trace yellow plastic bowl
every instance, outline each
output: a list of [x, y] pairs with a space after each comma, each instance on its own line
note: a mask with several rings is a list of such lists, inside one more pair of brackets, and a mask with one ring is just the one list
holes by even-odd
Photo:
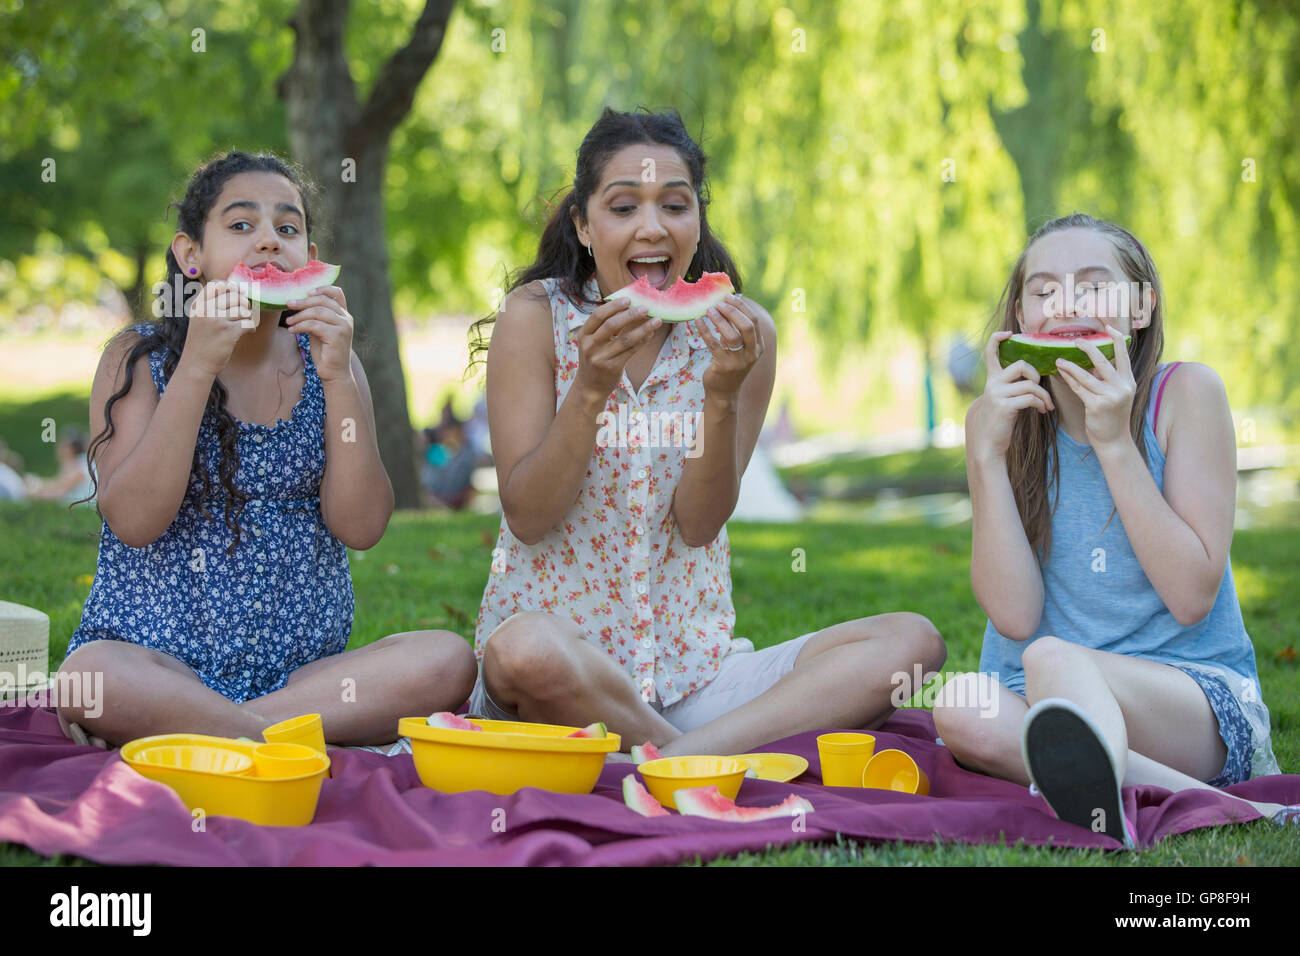
[[145, 747], [136, 753], [135, 760], [151, 766], [177, 769], [196, 772], [232, 775], [247, 775], [252, 769], [253, 761], [247, 754], [223, 747], [194, 745], [190, 746], [169, 745]]
[[645, 780], [648, 791], [666, 808], [677, 809], [672, 794], [679, 789], [716, 786], [723, 796], [735, 800], [749, 764], [733, 757], [711, 756], [679, 756], [647, 761], [636, 768]]
[[157, 762], [154, 755], [165, 750], [201, 751], [215, 749], [229, 751], [247, 758], [252, 768], [253, 750], [261, 744], [219, 737], [179, 734], [141, 738], [124, 745], [121, 750], [122, 759], [143, 776], [170, 786], [191, 810], [201, 809], [205, 814], [237, 817], [259, 825], [298, 826], [309, 824], [314, 817], [324, 777], [330, 765], [329, 757], [320, 753], [309, 770], [293, 776], [261, 778], [244, 773], [239, 775], [198, 768], [199, 758], [189, 757], [189, 766]]
[[606, 754], [619, 750], [620, 736], [614, 733], [602, 738], [571, 738], [567, 736], [582, 728], [543, 724], [475, 719], [470, 721], [483, 728], [483, 732], [430, 727], [424, 717], [410, 717], [399, 720], [399, 734], [411, 739], [414, 763], [422, 783], [433, 789], [450, 793], [480, 790], [506, 795], [528, 786], [563, 793], [591, 793], [603, 767]]

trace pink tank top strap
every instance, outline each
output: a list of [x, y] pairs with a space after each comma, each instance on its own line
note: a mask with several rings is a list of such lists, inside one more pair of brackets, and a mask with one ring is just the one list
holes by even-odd
[[1165, 372], [1158, 389], [1152, 417], [1152, 427], [1154, 432], [1158, 418], [1159, 411], [1164, 389], [1171, 375], [1176, 368], [1184, 362], [1179, 361], [1172, 364]]

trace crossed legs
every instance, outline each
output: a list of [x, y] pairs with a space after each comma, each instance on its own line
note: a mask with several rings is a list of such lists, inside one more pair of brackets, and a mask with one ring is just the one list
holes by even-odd
[[303, 713], [321, 713], [328, 743], [339, 745], [380, 744], [395, 740], [398, 718], [457, 708], [469, 695], [477, 673], [473, 653], [463, 638], [447, 631], [412, 631], [390, 635], [364, 647], [316, 660], [293, 671], [283, 689], [237, 704], [203, 684], [191, 668], [171, 656], [123, 641], [102, 640], [86, 644], [68, 656], [58, 672], [86, 686], [102, 678], [100, 701], [58, 707], [61, 724], [76, 723], [114, 746], [142, 736], [164, 733], [192, 733], [260, 739], [263, 727]]
[[[1205, 782], [1218, 774], [1227, 758], [1226, 748], [1218, 733], [1218, 722], [1203, 691], [1191, 677], [1176, 668], [1148, 660], [1086, 648], [1046, 635], [1029, 644], [1023, 655], [1027, 696], [1021, 697], [987, 674], [965, 673], [946, 682], [934, 704], [933, 715], [940, 737], [961, 763], [976, 770], [1028, 786], [1030, 782], [1021, 751], [1021, 727], [1029, 707], [1043, 698], [1066, 698], [1081, 707], [1098, 726], [1126, 786], [1155, 785], [1174, 791], [1193, 788], [1220, 791]], [[1234, 797], [1270, 817], [1282, 805], [1249, 801]]]
[[631, 677], [607, 653], [586, 641], [579, 627], [565, 618], [537, 612], [523, 612], [505, 621], [490, 635], [484, 647], [484, 682], [493, 701], [528, 720], [581, 726], [598, 719], [622, 736], [624, 748], [649, 740], [665, 755], [738, 752], [798, 732], [826, 727], [878, 727], [895, 708], [894, 700], [911, 698], [914, 666], [919, 663], [924, 673], [940, 668], [947, 654], [941, 637], [926, 617], [904, 612], [879, 615], [833, 625], [814, 634], [800, 651], [792, 670], [755, 699], [697, 728], [681, 732], [643, 700]]

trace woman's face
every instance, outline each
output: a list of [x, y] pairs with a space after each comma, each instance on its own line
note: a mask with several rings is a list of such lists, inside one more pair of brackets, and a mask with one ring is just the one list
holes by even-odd
[[1045, 235], [1032, 245], [1025, 259], [1025, 280], [1017, 306], [1022, 332], [1030, 334], [1106, 334], [1105, 326], [1110, 325], [1125, 334], [1148, 325], [1155, 292], [1131, 280], [1120, 265], [1114, 245], [1106, 235], [1093, 229], [1071, 228]]
[[580, 241], [591, 248], [596, 263], [597, 279], [602, 298], [645, 275], [651, 284], [664, 290], [684, 276], [693, 258], [700, 236], [700, 207], [687, 165], [675, 149], [664, 145], [638, 144], [623, 148], [608, 161], [594, 193], [588, 198], [585, 222], [574, 212], [573, 217]]
[[[236, 174], [227, 181], [205, 220], [201, 245], [180, 232], [173, 241], [173, 253], [187, 277], [203, 282], [226, 278], [241, 261], [251, 268], [270, 261], [285, 273], [300, 268], [317, 257], [316, 245], [308, 241], [302, 200], [295, 185], [279, 174], [257, 171]], [[197, 274], [189, 277], [189, 268], [197, 268]]]

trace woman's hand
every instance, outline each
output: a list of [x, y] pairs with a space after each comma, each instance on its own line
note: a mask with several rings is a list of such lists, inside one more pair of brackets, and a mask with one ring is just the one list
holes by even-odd
[[304, 332], [310, 335], [312, 357], [322, 383], [344, 380], [351, 376], [351, 349], [354, 321], [348, 310], [343, 290], [335, 285], [315, 289], [306, 298], [290, 301], [286, 306], [300, 311], [286, 319], [285, 325], [295, 333]]
[[597, 307], [578, 333], [576, 340], [579, 353], [579, 367], [573, 386], [594, 405], [604, 406], [609, 396], [621, 382], [625, 366], [637, 349], [650, 340], [662, 324], [661, 320], [649, 317], [645, 306], [632, 307], [629, 298], [616, 298]]
[[227, 365], [239, 338], [257, 328], [258, 314], [253, 311], [251, 302], [238, 283], [222, 280], [207, 282], [201, 291], [189, 301], [187, 308], [189, 319], [182, 357], [206, 374], [216, 377]]
[[978, 459], [1004, 459], [1008, 450], [1016, 417], [1022, 409], [1032, 408], [1043, 414], [1056, 409], [1050, 393], [1040, 385], [1041, 377], [1037, 370], [1022, 359], [1003, 369], [998, 357], [998, 344], [1014, 333], [1005, 330], [996, 332], [990, 337], [985, 349], [987, 376], [984, 393], [971, 405], [967, 415], [966, 425], [968, 450]]
[[1087, 370], [1065, 359], [1056, 360], [1060, 376], [1084, 404], [1086, 433], [1090, 444], [1096, 449], [1132, 441], [1130, 420], [1136, 386], [1122, 333], [1107, 324], [1107, 331], [1115, 342], [1115, 365], [1111, 364], [1094, 344], [1080, 338], [1076, 343], [1091, 359], [1094, 368]]
[[738, 394], [745, 379], [763, 354], [763, 345], [755, 316], [750, 309], [754, 306], [738, 294], [733, 293], [717, 306], [710, 308], [706, 314], [718, 331], [714, 333], [702, 319], [691, 323], [704, 340], [713, 357], [703, 376], [703, 386], [707, 396], [732, 397]]

